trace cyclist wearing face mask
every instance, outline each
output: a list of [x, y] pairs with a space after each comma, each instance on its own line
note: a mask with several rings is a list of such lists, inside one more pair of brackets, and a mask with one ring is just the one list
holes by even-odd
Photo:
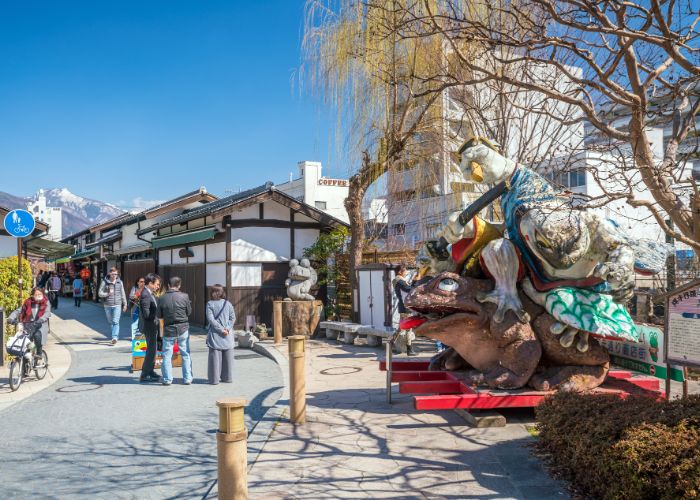
[[24, 330], [30, 339], [35, 345], [36, 366], [40, 367], [44, 365], [43, 355], [42, 357], [43, 348], [48, 336], [48, 320], [51, 314], [51, 306], [48, 299], [39, 287], [32, 288], [30, 297], [25, 300], [19, 311], [19, 320], [23, 325]]

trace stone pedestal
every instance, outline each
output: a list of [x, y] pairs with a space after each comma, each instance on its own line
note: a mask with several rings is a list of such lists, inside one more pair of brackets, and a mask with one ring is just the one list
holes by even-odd
[[307, 301], [288, 301], [274, 301], [273, 305], [274, 317], [274, 335], [276, 340], [285, 337], [296, 335], [303, 335], [308, 338], [314, 335], [317, 331], [320, 321], [323, 304], [321, 300]]

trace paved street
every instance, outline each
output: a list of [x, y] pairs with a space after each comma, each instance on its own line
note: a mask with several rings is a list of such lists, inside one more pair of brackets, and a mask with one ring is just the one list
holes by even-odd
[[62, 300], [56, 318], [52, 319], [52, 329], [72, 350], [73, 362], [65, 377], [47, 389], [0, 411], [3, 433], [3, 445], [0, 454], [3, 498], [202, 498], [211, 489], [216, 494], [216, 446], [215, 433], [218, 422], [217, 399], [224, 397], [244, 397], [251, 403], [247, 410], [248, 429], [252, 430], [269, 406], [275, 403], [282, 391], [283, 382], [279, 368], [274, 362], [248, 350], [238, 350], [236, 355], [235, 384], [206, 385], [206, 347], [202, 336], [192, 341], [195, 382], [191, 387], [182, 385], [181, 370], [175, 367], [175, 379], [172, 387], [138, 384], [138, 373], [129, 374], [130, 350], [128, 319], [124, 317], [122, 323], [122, 342], [115, 347], [109, 346], [106, 337], [107, 327], [102, 307], [87, 302], [77, 310], [70, 300]]
[[[504, 411], [510, 423], [504, 428], [471, 429], [454, 411], [414, 411], [411, 395], [399, 395], [394, 384], [394, 405], [385, 402], [385, 373], [378, 370], [377, 358], [384, 352], [375, 348], [339, 345], [331, 341], [308, 341], [306, 354], [307, 424], [295, 427], [285, 418], [276, 427], [249, 474], [250, 498], [278, 499], [375, 498], [421, 499], [425, 498], [556, 499], [568, 498], [564, 485], [550, 478], [538, 460], [531, 455], [529, 446], [534, 442], [525, 425], [535, 423], [532, 411]], [[279, 351], [282, 357], [286, 351], [284, 345]]]

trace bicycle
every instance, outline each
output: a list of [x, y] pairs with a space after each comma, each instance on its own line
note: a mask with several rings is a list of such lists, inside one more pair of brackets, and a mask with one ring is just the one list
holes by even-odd
[[9, 374], [9, 384], [12, 392], [18, 390], [24, 379], [29, 377], [33, 370], [37, 380], [43, 379], [46, 375], [48, 371], [48, 357], [46, 351], [42, 350], [43, 365], [37, 367], [35, 353], [35, 344], [29, 339], [29, 335], [23, 331], [17, 333], [7, 345], [7, 352], [14, 357], [10, 363]]

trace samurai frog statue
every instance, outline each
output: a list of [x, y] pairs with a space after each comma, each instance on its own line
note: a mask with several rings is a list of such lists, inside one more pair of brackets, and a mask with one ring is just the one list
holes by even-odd
[[[497, 193], [504, 218], [503, 230], [476, 217], [464, 222], [459, 213], [452, 214], [441, 231], [442, 242], [448, 244], [451, 260], [457, 264], [455, 271], [464, 276], [494, 277], [493, 290], [479, 292], [476, 298], [482, 303], [495, 303], [494, 321], [501, 322], [509, 310], [521, 321], [526, 324], [531, 319], [518, 293], [519, 285], [529, 298], [543, 307], [555, 320], [551, 326], [551, 334], [560, 335], [561, 346], [570, 347], [576, 342], [576, 349], [584, 353], [588, 348], [588, 335], [638, 341], [639, 337], [632, 320], [624, 305], [633, 295], [635, 272], [652, 273], [660, 271], [659, 264], [665, 261], [666, 248], [651, 241], [633, 240], [623, 233], [613, 221], [603, 219], [592, 212], [575, 207], [570, 196], [558, 190], [536, 172], [516, 164], [498, 153], [498, 145], [480, 137], [467, 142], [460, 150], [462, 173], [476, 181], [501, 187]], [[429, 248], [433, 256], [440, 255], [434, 248]], [[437, 271], [439, 256], [432, 265]]]

